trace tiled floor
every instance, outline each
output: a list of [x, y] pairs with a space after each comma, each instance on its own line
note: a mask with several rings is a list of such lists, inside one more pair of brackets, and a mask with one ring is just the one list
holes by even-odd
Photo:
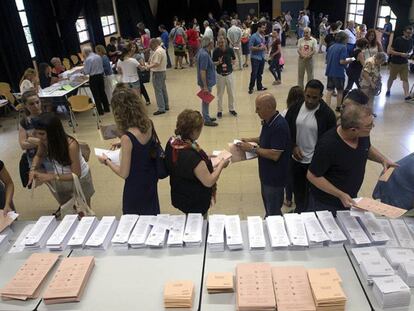
[[[376, 123], [371, 136], [371, 141], [381, 151], [392, 159], [397, 160], [414, 151], [414, 104], [403, 103], [402, 84], [397, 80], [393, 86], [391, 98], [385, 98], [385, 89], [375, 102]], [[256, 160], [231, 165], [224, 170], [218, 184], [217, 204], [211, 209], [211, 213], [240, 214], [243, 219], [249, 215], [263, 215], [264, 211], [260, 194]], [[236, 98], [237, 118], [225, 113], [217, 128], [204, 128], [199, 143], [208, 152], [224, 148], [235, 138], [257, 136], [260, 129], [260, 121], [254, 111], [254, 100], [258, 93], [248, 94], [247, 89], [250, 73], [249, 68], [242, 71], [235, 71]], [[2, 118], [0, 122], [4, 126], [0, 133], [0, 159], [5, 162], [15, 182], [15, 204], [22, 219], [35, 219], [42, 215], [51, 213], [57, 208], [57, 204], [48, 190], [44, 186], [32, 192], [22, 188], [19, 177], [18, 164], [21, 153], [17, 140], [15, 120]], [[177, 116], [184, 108], [200, 109], [200, 102], [195, 94], [198, 90], [195, 69], [187, 68], [183, 70], [169, 70], [167, 74], [167, 84], [171, 110], [166, 114], [152, 118], [161, 140], [165, 142], [173, 133]], [[93, 177], [96, 192], [92, 200], [92, 206], [98, 216], [107, 215], [120, 216], [123, 181], [104, 166], [99, 164], [96, 158], [92, 155], [89, 163]], [[278, 86], [272, 86], [272, 76], [266, 67], [264, 75], [264, 84], [277, 99], [279, 111], [286, 107], [285, 102], [289, 89], [297, 83], [297, 55], [294, 47], [284, 48], [284, 55], [286, 63], [282, 76], [283, 84]], [[75, 137], [82, 141], [88, 142], [91, 147], [108, 147], [110, 142], [101, 140], [95, 125], [95, 120], [88, 112], [77, 116], [79, 124]], [[381, 169], [380, 165], [368, 163], [364, 182], [360, 194], [366, 196], [370, 196]], [[159, 182], [159, 195], [162, 213], [178, 213], [170, 204], [169, 184], [167, 179]], [[315, 58], [315, 77], [321, 79], [326, 84], [324, 73], [324, 55], [318, 54]], [[152, 115], [156, 108], [152, 85], [147, 83], [147, 88], [153, 103], [147, 111]], [[113, 120], [111, 115], [106, 115], [103, 119], [103, 124], [112, 124]], [[211, 114], [215, 115], [217, 106], [216, 101], [211, 104]], [[383, 80], [386, 84], [388, 73], [386, 67], [383, 71]], [[72, 132], [68, 127], [68, 133]]]

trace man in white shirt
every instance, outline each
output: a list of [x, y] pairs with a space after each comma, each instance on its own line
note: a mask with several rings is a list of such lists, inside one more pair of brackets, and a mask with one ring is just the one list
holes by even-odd
[[211, 39], [214, 43], [214, 34], [210, 26], [209, 27], [209, 22], [204, 20], [203, 25], [205, 29], [203, 36], [203, 37], [207, 37]]
[[227, 34], [227, 38], [229, 42], [230, 47], [232, 48], [238, 60], [239, 65], [239, 69], [242, 70], [242, 63], [241, 42], [242, 33], [241, 28], [237, 26], [237, 22], [238, 23], [236, 19], [232, 19], [231, 22], [232, 26], [228, 29]]
[[347, 22], [347, 27], [344, 31], [348, 36], [347, 48], [348, 54], [349, 55], [351, 55], [352, 52], [355, 48], [357, 37], [355, 27], [355, 22], [351, 20]]
[[304, 86], [304, 81], [305, 69], [307, 74], [307, 80], [308, 82], [313, 79], [313, 55], [315, 54], [317, 47], [317, 42], [315, 38], [311, 37], [311, 30], [308, 26], [304, 30], [304, 37], [298, 40], [298, 49], [297, 51], [299, 55], [298, 62], [298, 84], [302, 89]]

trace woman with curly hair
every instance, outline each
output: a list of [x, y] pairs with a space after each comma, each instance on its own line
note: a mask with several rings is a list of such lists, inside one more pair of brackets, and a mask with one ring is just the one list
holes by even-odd
[[369, 59], [368, 58], [373, 56], [377, 53], [379, 52], [383, 52], [383, 50], [381, 42], [377, 40], [377, 37], [375, 29], [369, 29], [367, 32], [365, 37], [368, 41], [368, 46], [365, 50], [364, 52], [365, 54], [365, 59]]
[[156, 158], [153, 156], [156, 145], [153, 125], [146, 112], [144, 103], [138, 95], [132, 90], [128, 88], [117, 86], [113, 94], [111, 105], [116, 125], [122, 134], [120, 144], [121, 151], [120, 164], [118, 165], [112, 162], [110, 158], [104, 154], [99, 157], [99, 161], [103, 164], [107, 165], [113, 172], [125, 180], [123, 195], [123, 214], [156, 215], [160, 213], [159, 202], [157, 188], [158, 177], [156, 167]]

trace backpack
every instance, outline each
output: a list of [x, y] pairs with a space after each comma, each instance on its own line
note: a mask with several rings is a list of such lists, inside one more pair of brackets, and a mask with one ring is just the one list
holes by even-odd
[[180, 45], [184, 45], [185, 41], [184, 43], [184, 37], [180, 34], [176, 34], [174, 39], [174, 43], [176, 46]]

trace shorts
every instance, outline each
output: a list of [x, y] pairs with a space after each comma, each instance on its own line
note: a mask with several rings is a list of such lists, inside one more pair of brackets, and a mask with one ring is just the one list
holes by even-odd
[[134, 82], [131, 82], [127, 83], [128, 87], [132, 89], [140, 89], [140, 81], [138, 80]]
[[345, 80], [344, 78], [330, 77], [328, 77], [327, 88], [328, 90], [332, 91], [335, 89], [338, 91], [342, 91], [344, 90], [344, 86]]
[[390, 63], [389, 65], [390, 69], [389, 80], [395, 80], [399, 74], [401, 82], [402, 81], [408, 81], [408, 66], [405, 62], [405, 64], [395, 64], [391, 62]]

